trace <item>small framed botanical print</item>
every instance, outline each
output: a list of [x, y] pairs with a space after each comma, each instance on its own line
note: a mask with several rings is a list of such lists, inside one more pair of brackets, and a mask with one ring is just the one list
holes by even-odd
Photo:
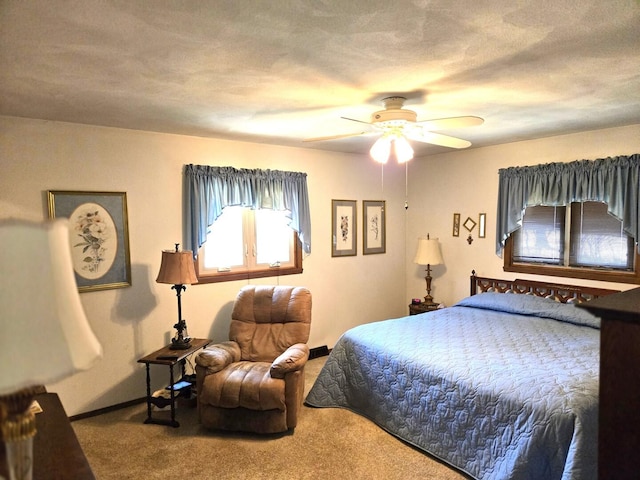
[[386, 230], [385, 207], [385, 201], [377, 201], [363, 200], [363, 255], [385, 253], [386, 247]]
[[460, 222], [461, 214], [459, 213], [454, 213], [453, 216], [453, 233], [452, 233], [454, 237], [459, 237], [460, 233]]
[[357, 221], [356, 200], [332, 200], [332, 257], [351, 256], [355, 256], [357, 253], [356, 238], [357, 240]]

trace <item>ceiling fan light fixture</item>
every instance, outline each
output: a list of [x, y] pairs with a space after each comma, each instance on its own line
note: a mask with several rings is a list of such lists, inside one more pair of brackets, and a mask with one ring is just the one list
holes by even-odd
[[379, 138], [376, 141], [373, 145], [370, 150], [370, 155], [374, 161], [384, 164], [388, 162], [391, 150], [391, 137], [388, 135], [384, 135]]
[[373, 145], [370, 150], [370, 156], [376, 161], [383, 164], [388, 162], [393, 142], [394, 152], [398, 163], [405, 163], [413, 158], [414, 152], [408, 140], [450, 148], [460, 149], [470, 147], [472, 142], [433, 131], [481, 125], [484, 121], [481, 117], [467, 116], [450, 117], [421, 121], [417, 121], [417, 114], [412, 110], [402, 108], [407, 98], [402, 96], [392, 96], [383, 98], [385, 109], [373, 113], [370, 122], [344, 117], [340, 118], [369, 125], [369, 129], [360, 132], [334, 135], [322, 137], [310, 138], [303, 141], [335, 140], [363, 135], [370, 133], [378, 133], [382, 135]]
[[414, 152], [410, 144], [406, 138], [402, 135], [397, 135], [394, 141], [394, 149], [396, 158], [399, 163], [405, 163], [410, 160], [414, 157]]

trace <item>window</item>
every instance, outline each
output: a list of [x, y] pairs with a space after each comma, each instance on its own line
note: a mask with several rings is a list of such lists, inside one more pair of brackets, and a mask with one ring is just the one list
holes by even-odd
[[522, 227], [513, 233], [514, 243], [514, 250], [513, 254], [514, 260], [518, 262], [540, 264], [562, 265], [561, 253], [564, 249], [564, 229], [565, 207], [557, 207], [538, 206], [527, 208], [522, 221]]
[[284, 212], [262, 209], [254, 210], [247, 208], [230, 206], [223, 209], [222, 213], [209, 229], [205, 242], [199, 251], [196, 272], [200, 283], [209, 283], [242, 279], [302, 273], [302, 256], [298, 237], [295, 231], [288, 226], [288, 220]]
[[[254, 210], [263, 210], [286, 211], [289, 226], [297, 233], [297, 239], [294, 243], [296, 272], [287, 272], [283, 269], [277, 270], [281, 273], [302, 273], [302, 262], [300, 248], [309, 255], [311, 251], [311, 224], [306, 173], [255, 169], [237, 169], [233, 167], [221, 167], [189, 164], [185, 165], [184, 178], [185, 237], [184, 242], [185, 249], [200, 253], [201, 247], [206, 243], [211, 227], [222, 214], [226, 207], [241, 205]], [[242, 247], [249, 246], [250, 242], [242, 240]], [[243, 238], [248, 238], [243, 222]], [[225, 229], [225, 236], [229, 233]]]
[[504, 270], [508, 271], [630, 283], [640, 283], [640, 276], [637, 271], [638, 265], [634, 239], [624, 232], [620, 221], [608, 213], [606, 204], [599, 202], [574, 202], [569, 207], [561, 206], [537, 206], [527, 207], [523, 216], [521, 228], [515, 231], [507, 241], [504, 257], [505, 261]]

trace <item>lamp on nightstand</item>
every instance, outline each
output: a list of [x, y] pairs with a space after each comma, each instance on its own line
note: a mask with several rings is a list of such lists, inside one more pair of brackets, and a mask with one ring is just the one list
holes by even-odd
[[81, 304], [73, 269], [67, 220], [59, 219], [51, 222], [37, 223], [14, 220], [0, 221], [0, 316], [2, 323], [0, 357], [0, 430], [11, 480], [31, 480], [33, 475], [33, 438], [36, 433], [36, 421], [30, 406], [40, 386], [59, 381], [75, 372], [89, 368], [102, 354], [102, 348], [91, 329]]
[[428, 234], [426, 238], [422, 237], [418, 238], [418, 248], [413, 262], [420, 265], [426, 265], [426, 270], [427, 274], [425, 278], [426, 284], [427, 295], [424, 297], [426, 305], [436, 305], [431, 294], [431, 284], [432, 280], [431, 273], [431, 266], [434, 265], [444, 264], [440, 249], [438, 239], [430, 239]]
[[191, 340], [186, 331], [186, 321], [182, 319], [181, 306], [181, 292], [186, 290], [185, 284], [193, 284], [198, 282], [194, 267], [193, 255], [191, 251], [179, 251], [179, 244], [175, 244], [175, 251], [167, 250], [163, 251], [161, 265], [159, 273], [155, 282], [160, 283], [174, 284], [171, 288], [176, 290], [178, 306], [178, 321], [174, 326], [178, 332], [173, 339], [169, 349], [178, 350], [189, 349]]

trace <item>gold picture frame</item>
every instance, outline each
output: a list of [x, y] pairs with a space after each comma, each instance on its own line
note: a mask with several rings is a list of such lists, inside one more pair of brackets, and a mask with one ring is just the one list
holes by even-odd
[[465, 221], [463, 225], [469, 232], [473, 231], [476, 225], [476, 222], [470, 217], [468, 217]]
[[455, 237], [459, 237], [460, 233], [460, 222], [461, 214], [459, 213], [454, 213], [453, 216], [453, 228], [452, 235]]
[[55, 191], [48, 191], [47, 197], [49, 218], [69, 218], [69, 240], [74, 271], [79, 292], [84, 292], [120, 288], [131, 286], [131, 269], [129, 243], [126, 192]]
[[358, 203], [354, 200], [332, 200], [332, 257], [356, 256], [357, 252], [357, 212], [356, 207]]
[[386, 252], [386, 224], [385, 201], [363, 200], [363, 255], [374, 254], [381, 254]]
[[479, 219], [478, 224], [479, 230], [478, 237], [481, 238], [486, 238], [486, 213], [480, 213], [479, 215]]

